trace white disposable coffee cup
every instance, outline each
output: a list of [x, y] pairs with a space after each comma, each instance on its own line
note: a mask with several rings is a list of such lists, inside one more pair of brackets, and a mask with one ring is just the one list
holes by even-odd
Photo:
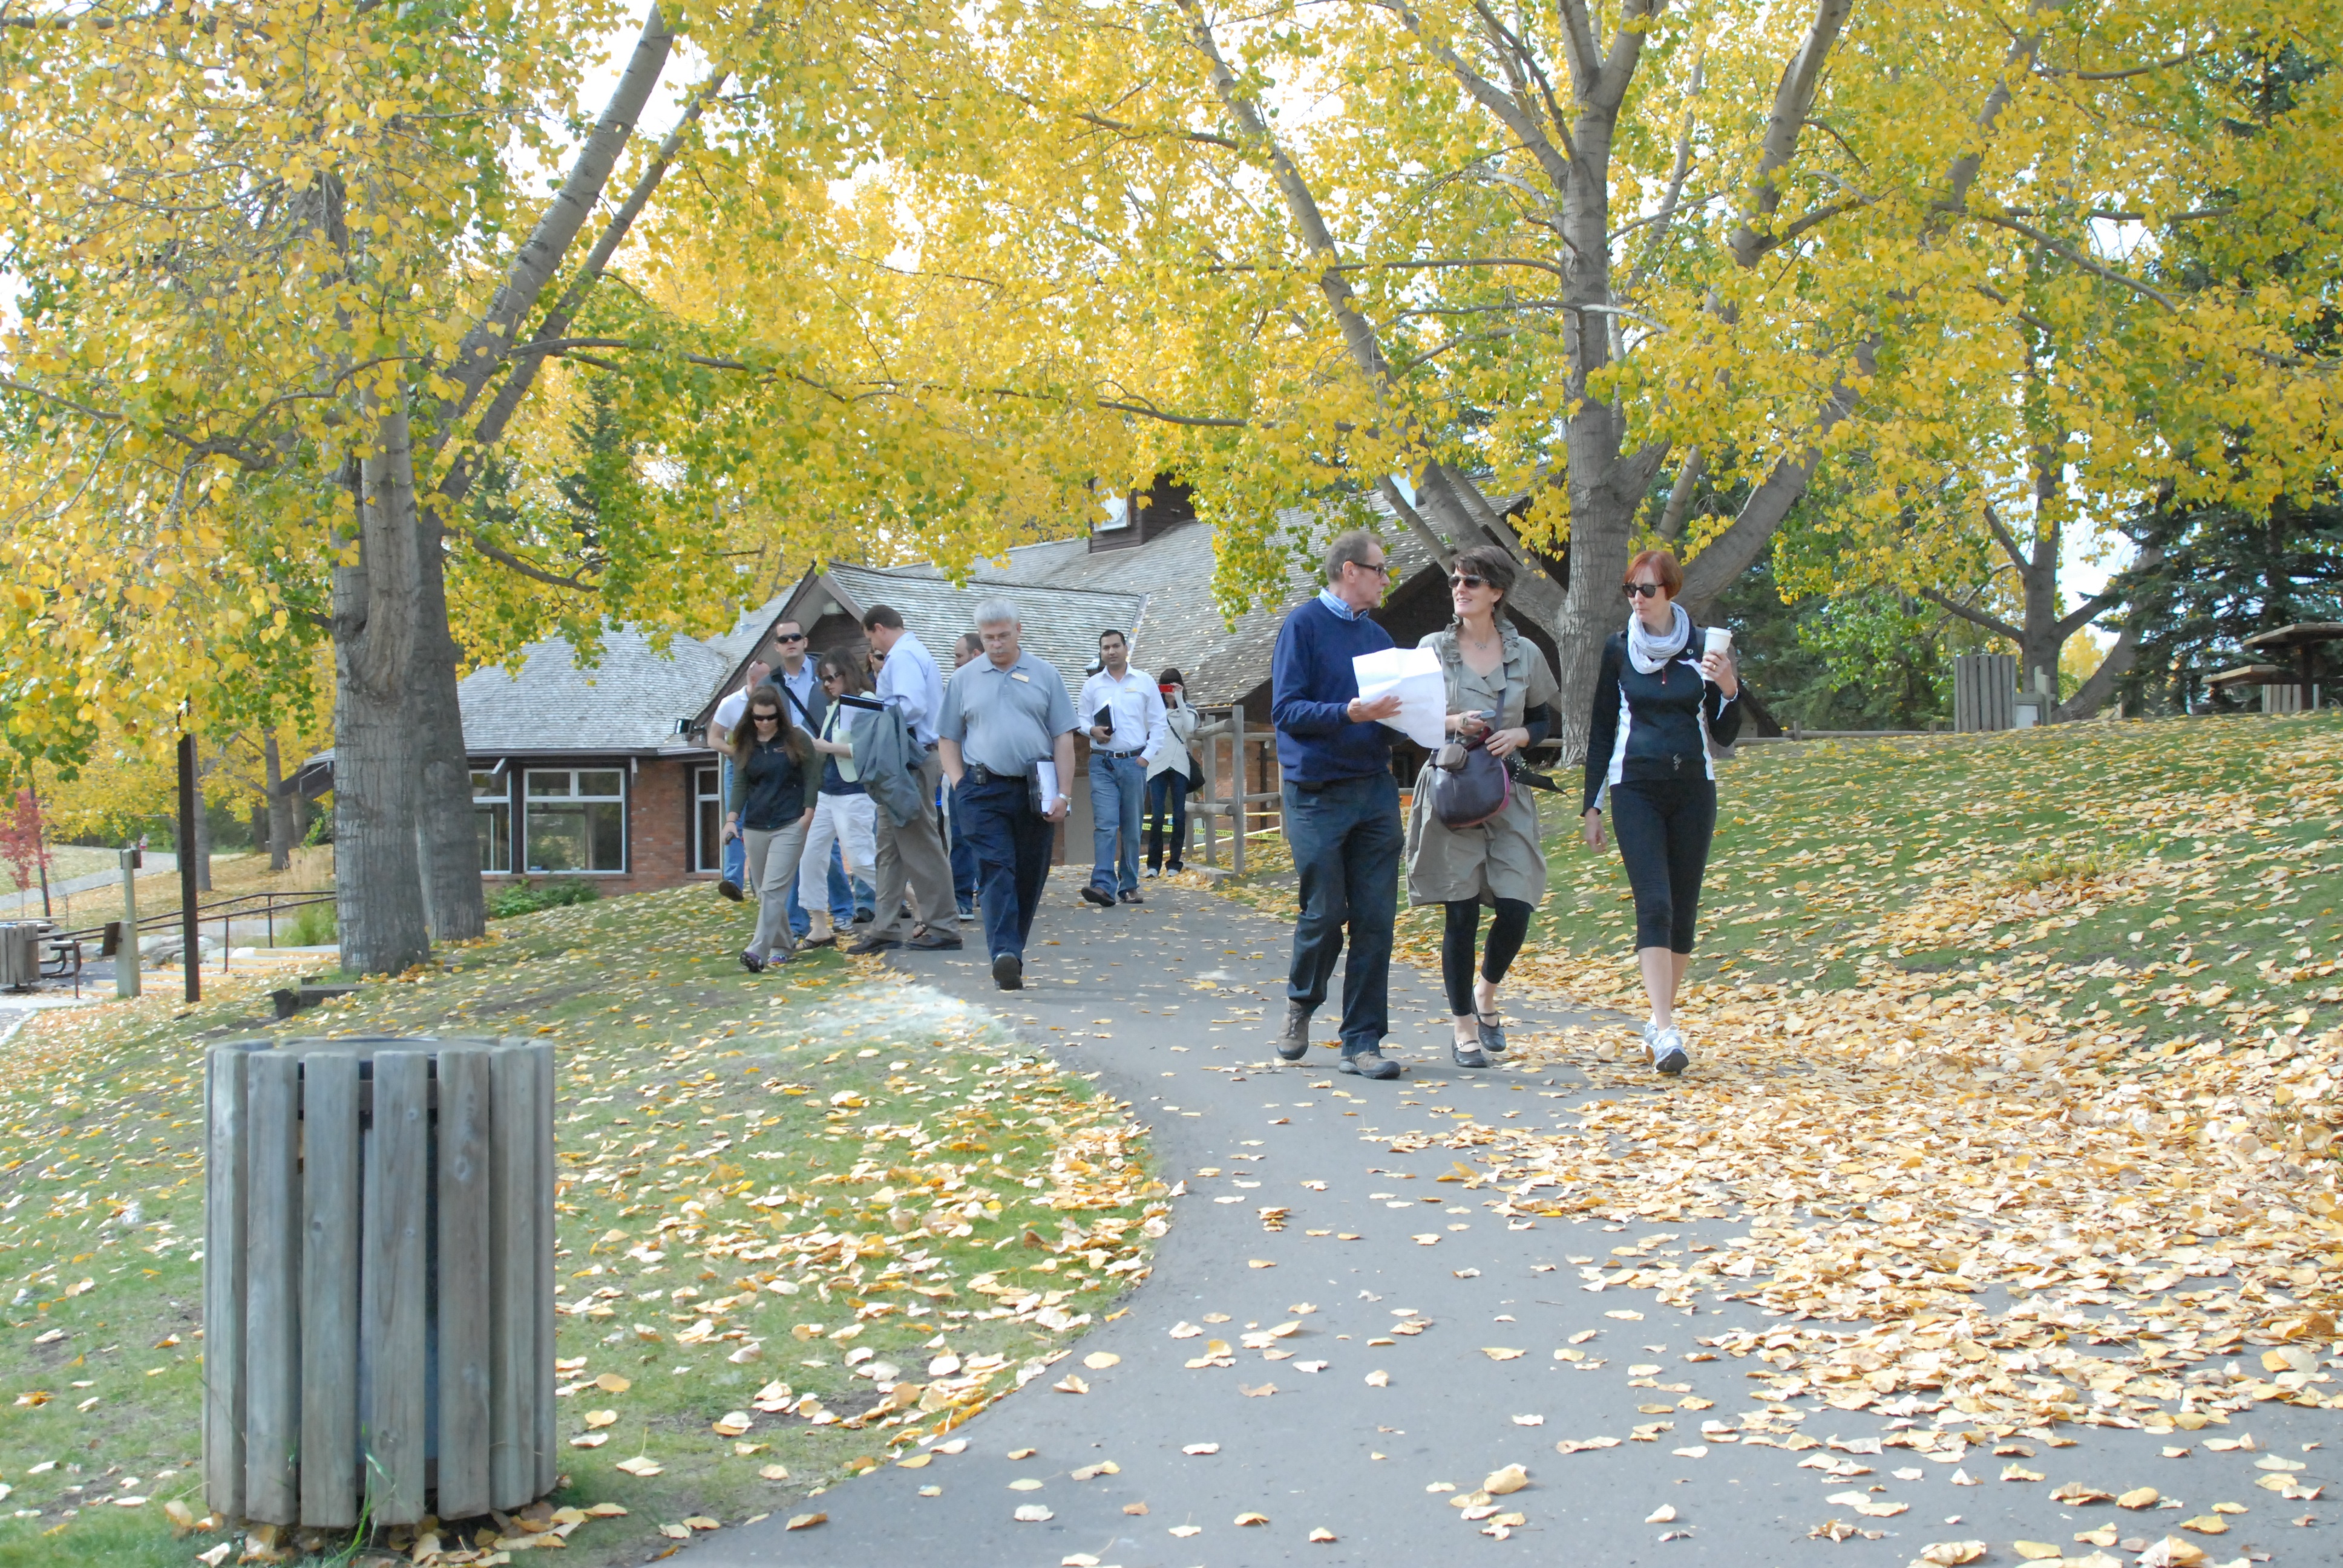
[[1731, 648], [1732, 635], [1729, 629], [1713, 627], [1704, 628], [1704, 656], [1728, 656]]

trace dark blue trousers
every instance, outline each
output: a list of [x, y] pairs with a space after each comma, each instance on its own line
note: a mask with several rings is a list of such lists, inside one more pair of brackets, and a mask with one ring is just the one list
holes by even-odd
[[953, 796], [954, 823], [974, 850], [989, 959], [1011, 952], [1021, 959], [1048, 880], [1056, 827], [1033, 808], [1029, 783], [1023, 779], [992, 779], [981, 783], [965, 777]]
[[1344, 970], [1341, 1041], [1345, 1055], [1377, 1047], [1389, 1030], [1388, 986], [1403, 839], [1395, 779], [1389, 772], [1333, 782], [1312, 793], [1289, 781], [1282, 786], [1285, 833], [1298, 872], [1302, 912], [1295, 930], [1288, 993], [1290, 1000], [1314, 1010], [1325, 1000], [1336, 960], [1342, 957], [1347, 926], [1350, 949]]

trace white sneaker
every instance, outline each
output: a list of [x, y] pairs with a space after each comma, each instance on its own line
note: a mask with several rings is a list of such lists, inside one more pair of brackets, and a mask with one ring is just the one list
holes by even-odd
[[1649, 1042], [1654, 1069], [1663, 1075], [1673, 1076], [1680, 1074], [1689, 1065], [1689, 1057], [1681, 1031], [1672, 1025], [1654, 1030]]

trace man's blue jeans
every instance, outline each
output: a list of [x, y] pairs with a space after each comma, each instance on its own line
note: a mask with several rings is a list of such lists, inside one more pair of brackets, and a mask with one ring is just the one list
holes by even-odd
[[957, 904], [964, 913], [973, 908], [979, 882], [979, 869], [974, 849], [955, 811], [950, 809], [949, 800], [950, 791], [948, 784], [945, 790], [950, 835], [949, 854]]
[[1309, 792], [1290, 780], [1282, 786], [1284, 832], [1298, 871], [1301, 911], [1293, 940], [1288, 1000], [1313, 1011], [1322, 1004], [1348, 929], [1349, 952], [1344, 970], [1341, 1040], [1344, 1055], [1377, 1047], [1389, 1030], [1388, 988], [1403, 835], [1394, 778], [1386, 772], [1332, 782]]
[[1023, 778], [992, 779], [980, 783], [970, 777], [954, 791], [952, 806], [956, 829], [963, 831], [978, 861], [981, 909], [989, 959], [1011, 952], [1021, 958], [1047, 885], [1056, 827], [1032, 807], [1029, 782]]
[[1139, 757], [1115, 758], [1095, 750], [1090, 757], [1090, 784], [1093, 819], [1094, 864], [1090, 885], [1110, 893], [1135, 891], [1138, 886], [1141, 827], [1146, 787], [1144, 762]]

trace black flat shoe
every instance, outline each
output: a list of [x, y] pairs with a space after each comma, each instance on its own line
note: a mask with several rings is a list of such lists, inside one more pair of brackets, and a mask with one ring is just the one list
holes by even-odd
[[991, 970], [997, 987], [1004, 990], [1015, 990], [1022, 989], [1022, 972], [1021, 957], [1013, 953], [1002, 953], [992, 960]]
[[1452, 1060], [1457, 1067], [1470, 1069], [1485, 1069], [1491, 1064], [1477, 1044], [1470, 1045], [1451, 1039]]
[[742, 968], [750, 973], [755, 974], [762, 973], [768, 965], [765, 960], [748, 950], [743, 950], [738, 957]]
[[744, 894], [739, 885], [728, 878], [721, 880], [717, 884], [717, 890], [720, 896], [729, 900], [738, 902], [743, 900]]
[[1502, 1021], [1501, 1015], [1476, 1012], [1474, 1015], [1479, 1044], [1483, 1051], [1490, 1055], [1503, 1055], [1508, 1048]]
[[1112, 894], [1092, 886], [1086, 885], [1081, 891], [1081, 896], [1084, 900], [1100, 907], [1111, 908], [1115, 901]]

